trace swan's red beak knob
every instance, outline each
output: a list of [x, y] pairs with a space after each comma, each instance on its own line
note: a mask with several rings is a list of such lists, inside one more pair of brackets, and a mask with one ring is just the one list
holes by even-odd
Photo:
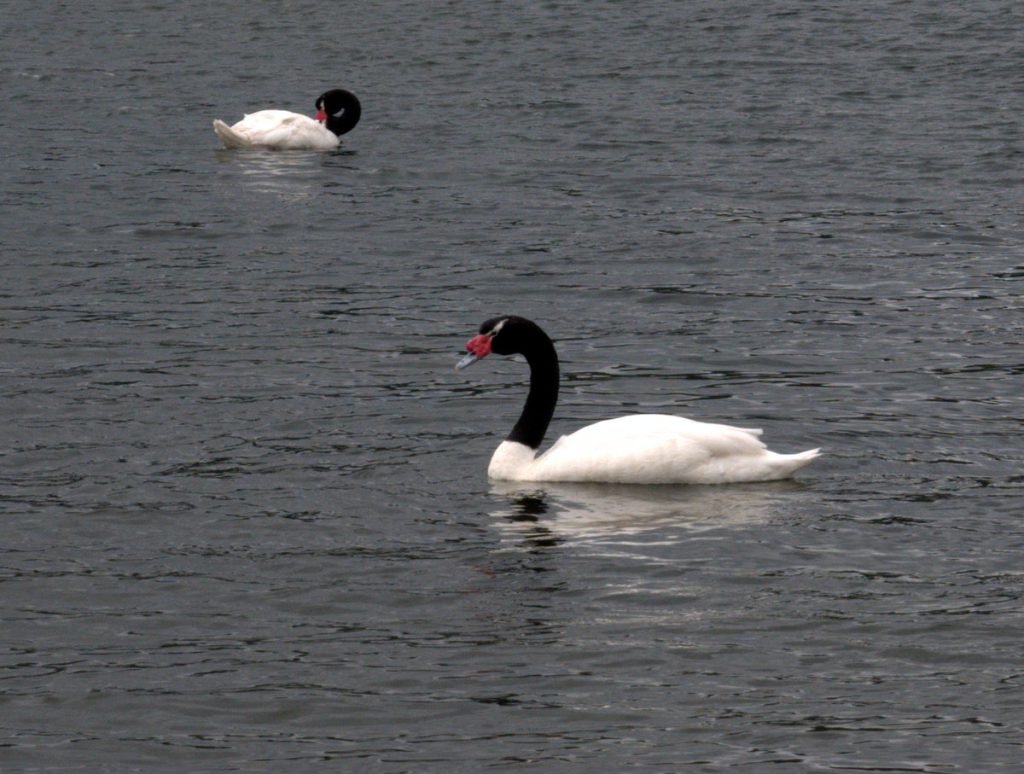
[[472, 364], [478, 360], [490, 354], [491, 350], [492, 337], [486, 334], [479, 334], [468, 341], [466, 347], [468, 354], [463, 357], [456, 365], [456, 370], [460, 370]]
[[326, 122], [327, 118], [327, 114], [323, 109], [319, 109], [316, 114], [315, 120], [322, 123]]

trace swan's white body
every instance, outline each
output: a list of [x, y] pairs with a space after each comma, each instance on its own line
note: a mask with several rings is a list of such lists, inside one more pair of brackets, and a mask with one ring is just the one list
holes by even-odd
[[787, 455], [771, 452], [759, 438], [761, 430], [706, 423], [670, 415], [642, 414], [601, 421], [562, 437], [546, 452], [539, 455], [527, 445], [507, 440], [501, 443], [492, 456], [488, 470], [489, 477], [496, 480], [536, 482], [598, 482], [644, 484], [713, 484], [766, 481], [786, 478], [819, 455], [818, 449]]
[[213, 122], [214, 130], [226, 148], [254, 148], [280, 150], [330, 150], [339, 147], [339, 137], [318, 121], [305, 115], [283, 110], [262, 110], [245, 116], [242, 120], [230, 127], [217, 118]]

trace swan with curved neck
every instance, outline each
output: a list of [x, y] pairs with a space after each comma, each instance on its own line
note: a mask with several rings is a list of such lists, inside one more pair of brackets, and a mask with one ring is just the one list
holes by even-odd
[[244, 116], [242, 120], [230, 127], [218, 118], [213, 121], [214, 130], [226, 148], [253, 148], [277, 150], [330, 150], [339, 146], [339, 137], [355, 127], [361, 116], [361, 104], [355, 95], [345, 89], [333, 89], [322, 94], [315, 102], [316, 112], [315, 118], [284, 110], [262, 110]]
[[523, 354], [530, 368], [530, 385], [525, 405], [509, 436], [495, 450], [488, 468], [489, 477], [497, 480], [629, 483], [644, 484], [714, 484], [765, 481], [787, 478], [819, 455], [818, 448], [795, 454], [772, 453], [759, 438], [761, 430], [706, 423], [671, 415], [635, 414], [598, 422], [561, 438], [542, 455], [538, 451], [554, 413], [558, 395], [559, 365], [554, 343], [538, 325], [520, 316], [503, 316], [484, 321], [477, 334], [465, 345], [468, 352], [455, 367], [461, 369], [492, 353], [504, 355]]

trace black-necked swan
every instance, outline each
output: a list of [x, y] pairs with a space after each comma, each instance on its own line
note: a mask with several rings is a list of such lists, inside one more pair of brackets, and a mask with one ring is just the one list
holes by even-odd
[[333, 89], [322, 94], [315, 102], [317, 112], [315, 118], [284, 110], [263, 110], [245, 115], [242, 120], [230, 127], [217, 118], [213, 122], [214, 131], [227, 149], [252, 148], [279, 150], [330, 150], [338, 147], [340, 135], [345, 134], [355, 127], [361, 117], [361, 106], [357, 97], [347, 90]]
[[819, 448], [795, 454], [779, 454], [768, 450], [758, 437], [762, 431], [700, 422], [672, 415], [636, 414], [594, 423], [560, 439], [542, 455], [537, 453], [553, 415], [559, 389], [559, 363], [553, 342], [536, 323], [518, 316], [500, 316], [485, 321], [466, 345], [467, 353], [455, 367], [460, 370], [493, 352], [501, 355], [524, 354], [530, 369], [530, 387], [522, 413], [507, 438], [497, 447], [488, 465], [489, 478], [509, 481], [594, 482], [649, 484], [715, 484], [766, 481], [786, 478], [818, 456]]

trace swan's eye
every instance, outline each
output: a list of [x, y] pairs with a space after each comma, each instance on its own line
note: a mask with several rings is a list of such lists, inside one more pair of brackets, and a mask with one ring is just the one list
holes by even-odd
[[503, 319], [496, 324], [487, 334], [492, 338], [496, 337], [500, 332], [504, 326], [507, 322], [507, 319]]

